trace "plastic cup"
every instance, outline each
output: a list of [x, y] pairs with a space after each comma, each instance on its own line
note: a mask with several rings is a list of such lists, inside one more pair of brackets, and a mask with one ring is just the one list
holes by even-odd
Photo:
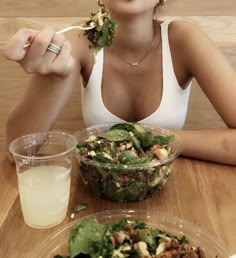
[[73, 153], [77, 143], [77, 141], [75, 137], [67, 133], [54, 131], [51, 131], [47, 133], [36, 133], [23, 136], [14, 140], [9, 146], [9, 150], [13, 155], [15, 161], [18, 180], [19, 193], [22, 211], [25, 223], [29, 226], [35, 228], [48, 228], [56, 225], [63, 221], [67, 213], [69, 200], [72, 162]]

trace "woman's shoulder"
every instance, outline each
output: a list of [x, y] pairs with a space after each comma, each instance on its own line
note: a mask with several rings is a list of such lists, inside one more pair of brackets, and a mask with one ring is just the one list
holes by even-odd
[[184, 32], [189, 31], [187, 32], [194, 30], [199, 30], [199, 26], [195, 23], [188, 21], [179, 19], [177, 20], [173, 20], [167, 21], [170, 25], [170, 29], [174, 30], [178, 30], [178, 32]]
[[207, 38], [207, 35], [199, 25], [191, 22], [190, 21], [180, 20], [155, 20], [156, 26], [157, 28], [162, 26], [166, 24], [168, 24], [168, 35], [170, 44], [175, 48], [181, 47], [179, 48], [183, 50], [183, 47], [193, 43], [196, 42], [200, 42], [202, 38]]
[[[207, 39], [208, 37], [207, 35], [199, 25], [188, 21], [180, 20], [173, 20], [175, 21], [170, 21], [169, 26], [169, 35], [170, 43], [175, 46], [178, 47], [183, 50], [186, 49], [191, 49], [196, 47], [199, 48], [199, 43], [201, 46], [201, 43], [203, 39]], [[206, 42], [205, 40], [203, 41]]]
[[169, 41], [171, 49], [173, 53], [173, 56], [177, 63], [181, 63], [182, 67], [190, 74], [195, 76], [196, 73], [204, 67], [206, 67], [206, 65], [209, 61], [209, 53], [211, 53], [211, 59], [219, 56], [219, 50], [215, 43], [210, 39], [207, 34], [199, 25], [187, 21], [178, 20], [172, 21], [169, 25]]
[[180, 20], [170, 21], [169, 28], [169, 42], [171, 47], [175, 52], [179, 59], [182, 59], [183, 63], [188, 66], [190, 62], [194, 62], [194, 57], [199, 56], [199, 51], [206, 54], [208, 50], [212, 48], [215, 44], [211, 41], [206, 32], [204, 32], [202, 28], [198, 25], [191, 22]]
[[204, 56], [205, 60], [201, 59], [201, 62], [206, 62], [206, 57], [207, 59], [209, 49], [211, 49], [214, 44], [209, 39], [206, 33], [202, 29], [199, 25], [187, 21], [181, 20], [175, 20], [171, 21], [163, 21], [163, 26], [165, 22], [168, 26], [168, 34], [169, 42], [172, 58], [173, 65], [175, 69], [176, 74], [180, 74], [181, 75], [185, 74], [188, 78], [192, 77], [193, 73], [193, 66], [196, 67], [196, 64], [199, 63], [199, 55], [201, 52], [201, 56]]

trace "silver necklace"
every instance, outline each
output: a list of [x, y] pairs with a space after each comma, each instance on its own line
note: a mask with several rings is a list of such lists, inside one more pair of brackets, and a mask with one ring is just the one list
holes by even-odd
[[132, 67], [138, 67], [148, 55], [151, 51], [154, 46], [156, 37], [155, 28], [154, 30], [154, 34], [152, 42], [150, 46], [144, 54], [139, 60], [140, 61], [134, 62], [129, 62], [125, 60], [121, 57], [118, 54], [119, 59], [123, 61], [125, 63]]

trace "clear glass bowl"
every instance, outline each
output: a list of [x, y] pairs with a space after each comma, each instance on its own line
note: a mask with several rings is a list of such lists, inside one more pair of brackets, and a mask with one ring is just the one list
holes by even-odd
[[[139, 220], [146, 223], [148, 225], [170, 233], [179, 237], [185, 235], [189, 241], [190, 245], [195, 247], [199, 246], [204, 249], [207, 257], [212, 258], [218, 257], [221, 258], [228, 258], [230, 257], [229, 253], [222, 243], [218, 242], [214, 237], [205, 232], [200, 228], [188, 222], [166, 214], [158, 212], [143, 210], [113, 210], [109, 211], [101, 212], [84, 217], [91, 220], [94, 220], [100, 223], [104, 223], [117, 222], [123, 218], [127, 218], [129, 222], [134, 222], [135, 220]], [[82, 218], [63, 227], [52, 235], [41, 244], [37, 249], [32, 252], [32, 257], [39, 258], [54, 258], [52, 257], [59, 254], [63, 256], [68, 255], [68, 241], [71, 229], [72, 229], [73, 225], [80, 221]]]
[[[103, 163], [86, 158], [83, 157], [78, 154], [76, 155], [79, 164], [80, 174], [85, 184], [96, 196], [113, 201], [123, 202], [136, 201], [141, 201], [151, 196], [160, 190], [166, 182], [172, 170], [172, 163], [181, 152], [182, 150], [182, 143], [177, 135], [174, 140], [168, 145], [172, 148], [167, 159], [143, 164], [136, 165], [126, 164], [128, 165], [118, 164]], [[84, 144], [84, 142], [89, 136], [97, 134], [97, 132], [103, 132], [108, 130], [114, 123], [101, 125], [92, 127], [78, 131], [73, 135], [76, 137], [79, 144]], [[156, 128], [146, 124], [142, 124], [146, 131], [150, 132], [156, 135], [168, 136], [175, 133], [161, 128]]]

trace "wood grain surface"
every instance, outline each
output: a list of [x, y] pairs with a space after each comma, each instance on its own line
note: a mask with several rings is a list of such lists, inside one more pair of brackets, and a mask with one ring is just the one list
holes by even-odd
[[79, 203], [84, 202], [88, 204], [88, 208], [80, 213], [76, 215], [75, 219], [100, 211], [118, 209], [142, 209], [162, 212], [188, 221], [200, 227], [205, 231], [211, 234], [217, 241], [221, 242], [224, 247], [228, 248], [231, 254], [236, 253], [236, 198], [235, 191], [236, 171], [236, 167], [221, 165], [183, 158], [178, 158], [174, 164], [173, 172], [164, 188], [156, 195], [146, 200], [140, 202], [124, 203], [117, 203], [103, 200], [94, 196], [84, 185], [79, 175], [77, 164], [74, 163], [72, 175], [72, 182], [70, 198], [70, 203], [67, 218], [59, 225], [49, 229], [39, 230], [28, 227], [23, 220], [17, 188], [17, 181], [15, 169], [4, 156], [4, 152], [0, 154], [2, 160], [0, 164], [0, 179], [1, 183], [0, 194], [0, 201], [1, 205], [0, 214], [0, 257], [15, 258], [25, 258], [47, 237], [64, 225], [72, 221], [70, 216], [72, 212], [73, 207]]

